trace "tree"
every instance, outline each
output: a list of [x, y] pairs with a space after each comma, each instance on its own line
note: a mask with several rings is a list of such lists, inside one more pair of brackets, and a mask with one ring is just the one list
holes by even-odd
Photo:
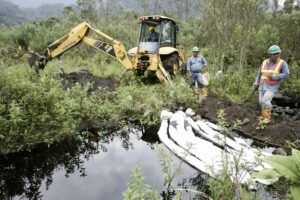
[[182, 1], [180, 0], [174, 0], [174, 2], [176, 6], [177, 14], [180, 19], [182, 19], [182, 15], [183, 11]]
[[247, 52], [248, 46], [251, 40], [252, 30], [259, 21], [266, 8], [267, 2], [266, 0], [204, 0], [201, 4], [203, 11], [203, 20], [204, 30], [208, 32], [210, 44], [213, 50], [215, 61], [215, 63], [219, 63], [221, 69], [224, 69], [224, 62], [228, 56], [228, 55], [234, 57], [230, 60], [237, 60], [239, 64], [239, 70], [243, 70], [243, 65], [245, 61], [245, 56]]
[[94, 20], [96, 17], [97, 16], [96, 11], [96, 2], [97, 4], [96, 0], [77, 0], [77, 4], [79, 8], [81, 11], [81, 15], [82, 17], [90, 20]]
[[284, 6], [283, 10], [287, 13], [291, 13], [293, 9], [294, 5], [294, 0], [285, 0], [284, 2]]
[[[121, 13], [124, 8], [122, 7], [124, 7], [122, 3], [116, 0], [98, 0], [99, 14], [101, 16], [102, 16], [106, 17], [111, 16], [116, 13]], [[113, 5], [115, 6], [110, 6]]]
[[176, 8], [178, 16], [181, 19], [183, 19], [183, 15], [184, 15], [184, 19], [187, 20], [189, 16], [190, 8], [190, 6], [192, 2], [192, 0], [174, 0], [174, 1]]
[[278, 9], [279, 5], [279, 0], [273, 0], [273, 5], [271, 7], [274, 13], [276, 13]]
[[63, 14], [65, 15], [69, 15], [70, 13], [74, 13], [74, 11], [72, 7], [70, 6], [66, 6], [64, 9]]
[[153, 4], [152, 8], [152, 12], [153, 14], [157, 14], [161, 12], [162, 6], [162, 1], [160, 0], [152, 0], [152, 6]]
[[138, 3], [142, 6], [144, 15], [148, 15], [149, 13], [149, 1], [147, 0], [138, 0]]
[[21, 23], [27, 20], [27, 18], [24, 13], [22, 9], [21, 9], [16, 5], [6, 0], [0, 0], [0, 24], [4, 24], [9, 26]]

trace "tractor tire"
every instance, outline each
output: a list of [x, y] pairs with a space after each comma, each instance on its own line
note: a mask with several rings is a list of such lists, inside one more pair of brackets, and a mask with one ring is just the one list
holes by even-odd
[[172, 76], [170, 77], [174, 77], [179, 70], [179, 58], [177, 53], [173, 53], [173, 54], [161, 56], [162, 61], [163, 65], [163, 66], [167, 72]]

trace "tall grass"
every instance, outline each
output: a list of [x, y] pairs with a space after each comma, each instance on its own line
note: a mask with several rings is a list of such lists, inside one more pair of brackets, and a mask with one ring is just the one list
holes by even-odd
[[[161, 109], [175, 110], [178, 106], [189, 107], [198, 106], [197, 99], [191, 95], [187, 84], [178, 82], [174, 82], [174, 86], [168, 86], [160, 84], [150, 85], [135, 81], [120, 80], [119, 72], [123, 69], [115, 63], [107, 64], [103, 68], [86, 60], [74, 59], [80, 62], [75, 64], [72, 58], [67, 58], [62, 61], [51, 62], [44, 72], [39, 77], [25, 64], [7, 67], [7, 66], [2, 67], [0, 71], [0, 91], [1, 95], [0, 100], [0, 143], [1, 145], [0, 152], [4, 153], [29, 149], [40, 143], [50, 143], [70, 137], [78, 137], [78, 128], [85, 120], [103, 122], [102, 124], [117, 123], [121, 125], [130, 123], [147, 124], [155, 124], [160, 122], [159, 117]], [[89, 95], [87, 92], [89, 85], [83, 86], [79, 85], [63, 91], [60, 81], [56, 79], [61, 66], [66, 72], [80, 69], [82, 67], [91, 71], [100, 78], [102, 76], [111, 76], [120, 81], [120, 84], [115, 91], [111, 92], [104, 90], [100, 90]]]

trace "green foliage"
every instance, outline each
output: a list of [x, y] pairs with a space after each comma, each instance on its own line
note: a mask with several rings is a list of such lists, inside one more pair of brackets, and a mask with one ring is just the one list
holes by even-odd
[[[157, 191], [152, 187], [148, 185], [144, 184], [143, 180], [144, 178], [141, 173], [141, 168], [137, 167], [132, 170], [133, 174], [134, 180], [128, 183], [128, 186], [126, 190], [123, 194], [124, 199], [172, 199], [176, 200], [191, 199], [195, 197], [194, 193], [200, 196], [197, 197], [204, 197], [206, 199], [212, 200], [208, 195], [200, 191], [194, 189], [190, 186], [182, 188], [174, 185], [174, 179], [183, 173], [182, 166], [184, 162], [180, 159], [178, 163], [173, 159], [174, 155], [157, 143], [154, 148], [157, 153], [158, 157], [164, 176], [164, 184], [167, 188], [161, 194], [162, 197], [156, 196]], [[189, 196], [189, 198], [185, 197]]]
[[140, 167], [135, 167], [132, 171], [133, 180], [131, 181], [127, 184], [127, 188], [125, 192], [123, 192], [123, 196], [124, 200], [141, 200], [145, 199], [154, 200], [160, 200], [163, 198], [159, 197], [159, 196], [157, 192], [153, 187], [149, 185], [144, 183], [144, 178], [142, 174], [141, 169]]
[[264, 130], [265, 128], [265, 124], [263, 123], [263, 119], [260, 115], [260, 117], [258, 117], [258, 123], [256, 129], [257, 130]]
[[[29, 72], [28, 77], [21, 77], [16, 68], [11, 68], [7, 71], [2, 69], [0, 82], [1, 94], [0, 102], [1, 112], [1, 120], [0, 129], [4, 139], [0, 141], [1, 145], [1, 153], [12, 151], [16, 151], [30, 148], [38, 143], [45, 142], [50, 144], [76, 133], [76, 126], [80, 121], [83, 116], [81, 108], [82, 101], [78, 101], [86, 98], [86, 91], [78, 86], [71, 90], [64, 92], [60, 87], [59, 81], [44, 76], [39, 79], [35, 78], [34, 75]], [[34, 79], [30, 81], [28, 78]], [[20, 73], [26, 73], [25, 71]]]
[[96, 2], [98, 1], [94, 0], [77, 0], [77, 4], [78, 6], [81, 10], [81, 17], [84, 18], [91, 20], [95, 20], [96, 18]]
[[[234, 155], [234, 161], [229, 161], [226, 155], [223, 156], [222, 165], [222, 169], [220, 173], [214, 174], [214, 178], [209, 178], [207, 183], [209, 187], [211, 194], [212, 199], [234, 199], [236, 198], [245, 200], [248, 199], [253, 199], [251, 193], [245, 188], [241, 185], [240, 181], [243, 177], [242, 168], [243, 167], [240, 161], [243, 150], [238, 155]], [[233, 126], [229, 126], [229, 125], [226, 121], [226, 114], [224, 110], [220, 109], [217, 114], [218, 118], [218, 125], [220, 126], [222, 133], [226, 136], [232, 133], [233, 129], [238, 128], [241, 123], [240, 121], [235, 122]], [[212, 172], [214, 170], [212, 165]]]
[[57, 18], [51, 18], [45, 21], [37, 22], [33, 22], [18, 26], [16, 26], [1, 33], [1, 40], [10, 47], [15, 48], [21, 47], [23, 50], [27, 51], [29, 48], [35, 51], [42, 52], [46, 46], [51, 44], [55, 40], [64, 35], [67, 30], [66, 28], [71, 27], [75, 24], [65, 20], [61, 20]]
[[226, 114], [224, 109], [220, 109], [217, 114], [218, 120], [218, 124], [221, 128], [222, 130], [226, 130], [228, 126], [228, 123], [227, 123], [225, 118]]
[[[16, 73], [15, 64], [25, 61], [16, 59], [18, 57], [22, 57], [29, 48], [36, 51], [43, 51], [45, 47], [64, 35], [72, 28], [85, 19], [69, 9], [64, 17], [32, 22], [9, 28], [0, 27], [0, 66], [4, 67], [11, 66], [10, 70], [3, 72], [1, 87], [6, 87], [5, 98], [9, 98], [1, 105], [4, 115], [0, 117], [0, 121], [4, 122], [9, 116], [16, 119], [10, 123], [24, 131], [25, 126], [34, 127], [26, 131], [39, 130], [39, 126], [27, 124], [34, 124], [28, 115], [37, 111], [41, 106], [49, 109], [49, 111], [31, 116], [46, 121], [50, 119], [61, 120], [55, 114], [64, 115], [69, 114], [77, 118], [64, 119], [62, 126], [68, 127], [62, 131], [73, 130], [80, 122], [82, 115], [76, 113], [78, 108], [84, 108], [89, 118], [101, 120], [119, 121], [123, 123], [127, 121], [149, 124], [159, 123], [158, 114], [162, 108], [174, 110], [180, 106], [196, 108], [200, 103], [192, 96], [185, 78], [179, 77], [174, 80], [174, 86], [149, 85], [135, 78], [132, 73], [122, 74], [123, 67], [111, 58], [84, 45], [80, 45], [66, 53], [59, 62], [52, 61], [47, 65], [45, 74], [40, 81], [29, 76], [28, 72]], [[283, 58], [290, 58], [294, 62], [290, 67], [292, 76], [287, 81], [283, 81], [282, 88], [283, 92], [298, 94], [300, 90], [299, 85], [299, 47], [298, 28], [300, 11], [295, 9], [289, 13], [278, 12], [273, 15], [264, 12], [265, 4], [257, 4], [253, 2], [228, 2], [224, 6], [222, 2], [210, 1], [203, 10], [203, 20], [195, 16], [190, 17], [185, 21], [179, 20], [180, 16], [169, 10], [165, 10], [177, 20], [179, 27], [179, 43], [184, 44], [187, 52], [191, 53], [190, 48], [196, 45], [200, 47], [208, 60], [210, 73], [214, 74], [216, 70], [223, 68], [223, 79], [218, 79], [212, 76], [210, 88], [215, 94], [239, 103], [251, 92], [249, 88], [253, 82], [259, 65], [266, 55], [267, 48], [270, 44], [277, 43], [283, 48]], [[57, 67], [62, 67], [66, 71], [73, 71], [84, 68], [89, 70], [95, 75], [101, 77], [111, 76], [116, 79], [120, 80], [121, 87], [112, 93], [92, 95], [88, 97], [81, 97], [85, 100], [79, 105], [72, 93], [81, 90], [79, 85], [67, 92], [61, 91], [59, 81], [51, 80], [51, 76], [58, 72]], [[138, 29], [137, 21], [139, 14], [128, 11], [108, 17], [95, 17], [90, 21], [91, 25], [123, 43], [128, 49], [136, 45]], [[82, 10], [90, 8], [87, 1], [80, 1]], [[239, 12], [232, 13], [226, 12], [235, 7]], [[256, 8], [249, 13], [242, 13], [248, 8]], [[212, 8], [218, 13], [225, 10], [225, 14], [215, 15]], [[176, 5], [185, 5], [185, 1], [178, 1]], [[48, 85], [54, 85], [53, 89], [44, 89]], [[196, 9], [199, 4], [192, 2]], [[35, 106], [27, 102], [37, 102]], [[7, 87], [6, 83], [16, 86]], [[65, 103], [59, 96], [66, 98]], [[177, 7], [183, 13], [187, 11]], [[52, 72], [47, 68], [56, 68]], [[156, 5], [162, 5], [166, 3], [160, 2]], [[0, 138], [6, 137], [2, 132]], [[60, 105], [55, 104], [58, 100]], [[9, 109], [12, 114], [8, 114]], [[8, 122], [6, 126], [10, 126]]]
[[297, 140], [291, 141], [286, 141], [286, 145], [288, 149], [296, 149], [300, 150], [300, 141], [298, 138]]
[[224, 172], [224, 174], [220, 174], [220, 176], [215, 179], [212, 178], [208, 180], [208, 184], [210, 189], [212, 198], [215, 199], [234, 199], [235, 194], [234, 190], [234, 186], [231, 181], [230, 178], [227, 173]]
[[1, 90], [0, 107], [0, 134], [1, 152], [6, 153], [12, 151], [17, 151], [31, 148], [36, 145], [44, 142], [49, 144], [67, 137], [78, 137], [77, 130], [83, 120], [97, 121], [105, 124], [116, 123], [125, 125], [129, 123], [149, 125], [160, 123], [159, 114], [162, 109], [176, 110], [178, 106], [197, 108], [198, 104], [197, 99], [192, 96], [187, 83], [178, 78], [178, 80], [174, 80], [174, 86], [168, 86], [160, 84], [149, 85], [134, 81], [127, 82], [126, 80], [122, 80], [120, 85], [114, 92], [108, 92], [100, 88], [98, 92], [88, 95], [87, 92], [89, 85], [83, 87], [78, 85], [65, 91], [61, 88], [61, 84], [59, 80], [54, 79], [59, 70], [56, 66], [58, 65], [66, 70], [78, 70], [81, 66], [85, 66], [89, 70], [101, 77], [114, 76], [117, 80], [122, 73], [122, 67], [115, 63], [105, 64], [103, 68], [99, 67], [106, 61], [99, 61], [97, 57], [94, 57], [95, 65], [80, 58], [72, 59], [67, 58], [62, 62], [51, 62], [39, 78], [27, 66], [19, 65], [3, 68], [0, 72], [0, 86]]
[[190, 107], [195, 108], [199, 104], [196, 98], [191, 95], [191, 92], [187, 83], [174, 82], [174, 86], [170, 86], [161, 84], [148, 85], [136, 83], [117, 88], [116, 93], [115, 91], [117, 104], [115, 108], [120, 114], [120, 116], [130, 116], [125, 120], [134, 121], [138, 121], [143, 124], [158, 124], [160, 120], [158, 113], [163, 109], [176, 110], [179, 106], [186, 107]]
[[249, 72], [246, 72], [242, 75], [234, 71], [234, 67], [232, 67], [225, 71], [220, 79], [214, 76], [211, 77], [210, 86], [209, 86], [212, 91], [220, 97], [225, 97], [231, 101], [237, 103], [241, 103], [245, 98], [249, 96], [252, 91], [250, 90], [250, 86], [251, 86], [255, 79], [256, 74], [256, 70], [249, 70]]
[[[210, 196], [214, 199], [236, 199], [236, 198], [244, 200], [251, 200], [253, 199], [253, 195], [245, 188], [239, 183], [239, 179], [243, 177], [236, 177], [236, 180], [232, 180], [229, 173], [227, 172], [231, 169], [228, 169], [229, 166], [224, 159], [223, 167], [224, 167], [221, 173], [215, 175], [215, 178], [209, 178], [207, 183], [209, 187], [210, 192]], [[237, 163], [235, 163], [235, 167], [237, 171], [241, 170], [241, 167], [237, 160]]]
[[[183, 161], [181, 160], [179, 164], [176, 166], [175, 167], [172, 158], [172, 156], [164, 149], [160, 146], [158, 144], [155, 148], [155, 149], [157, 152], [161, 167], [164, 174], [164, 185], [168, 186], [167, 187], [167, 191], [169, 191], [175, 177], [181, 174], [182, 174], [182, 167]], [[172, 165], [173, 163], [173, 167]]]
[[[8, 28], [0, 26], [0, 147], [0, 153], [30, 149], [40, 143], [52, 144], [56, 141], [71, 137], [78, 138], [78, 128], [84, 120], [101, 122], [107, 124], [116, 122], [121, 125], [128, 125], [129, 122], [149, 125], [160, 123], [159, 114], [162, 109], [176, 110], [180, 107], [187, 107], [196, 108], [200, 106], [196, 98], [192, 96], [187, 82], [180, 76], [175, 79], [173, 87], [157, 84], [149, 85], [134, 77], [132, 73], [122, 74], [123, 67], [111, 58], [83, 45], [78, 46], [62, 56], [62, 61], [49, 63], [44, 73], [38, 78], [22, 64], [14, 64], [25, 60], [16, 60], [23, 56], [27, 50], [43, 51], [49, 44], [66, 34], [72, 28], [87, 18], [93, 27], [122, 42], [128, 49], [136, 45], [138, 29], [137, 19], [140, 14], [130, 11], [126, 11], [117, 15], [112, 14], [107, 5], [102, 4], [99, 8], [101, 14], [97, 13], [98, 7], [91, 6], [95, 1], [78, 1], [81, 11], [81, 16], [67, 8], [64, 17], [32, 22]], [[235, 1], [225, 2], [216, 0], [207, 2], [199, 18], [199, 3], [192, 1], [169, 1], [161, 2], [154, 0], [151, 6], [141, 5], [146, 12], [157, 10], [163, 10], [166, 15], [175, 18], [179, 26], [178, 39], [179, 43], [184, 44], [187, 52], [191, 53], [191, 47], [197, 45], [208, 60], [210, 73], [214, 74], [216, 70], [223, 69], [224, 74], [221, 80], [212, 76], [210, 89], [221, 97], [225, 97], [234, 102], [240, 102], [251, 92], [249, 89], [253, 82], [259, 65], [266, 56], [267, 47], [272, 44], [278, 44], [283, 50], [282, 58], [291, 61], [291, 78], [283, 82], [281, 89], [287, 93], [299, 94], [300, 88], [300, 54], [299, 35], [300, 11], [287, 5], [283, 12], [266, 13], [265, 1]], [[114, 92], [108, 92], [102, 89], [88, 96], [86, 92], [89, 86], [76, 86], [67, 90], [62, 90], [60, 82], [54, 78], [58, 72], [60, 66], [66, 71], [75, 71], [82, 68], [90, 70], [93, 74], [99, 77], [112, 77], [119, 80], [120, 85]], [[294, 181], [290, 189], [292, 197], [299, 196], [299, 153], [293, 150], [293, 157], [288, 160], [280, 158], [270, 161], [276, 166], [274, 170], [264, 172], [263, 176], [271, 178], [283, 176]], [[232, 183], [226, 170], [216, 178], [209, 181], [213, 199], [235, 199], [236, 189], [242, 199], [249, 199], [249, 194], [237, 183]], [[124, 199], [160, 199], [153, 188], [143, 183], [143, 178], [140, 168], [136, 168], [132, 171], [135, 179], [128, 184], [128, 188], [124, 194]], [[160, 152], [162, 166], [165, 176], [165, 182], [169, 187], [179, 171], [172, 171], [171, 162], [166, 154]], [[9, 24], [20, 21], [20, 15], [8, 15], [11, 9], [7, 9], [2, 0], [0, 10], [5, 10]], [[225, 113], [219, 112], [221, 125], [228, 131], [228, 127], [225, 118]], [[193, 10], [186, 4], [190, 2], [197, 15], [191, 16]], [[0, 23], [7, 19], [0, 16]], [[175, 9], [164, 9], [165, 5]], [[98, 15], [107, 16], [99, 19]], [[175, 196], [180, 198], [180, 192]], [[125, 10], [119, 7], [120, 11]]]
[[249, 53], [247, 57], [247, 63], [253, 68], [258, 69], [262, 61], [266, 58], [267, 58], [267, 50], [269, 46], [273, 44], [277, 44], [279, 39], [279, 31], [273, 24], [269, 23], [265, 23], [265, 24], [258, 25], [253, 31], [252, 35], [252, 39], [251, 43], [249, 47]]
[[273, 167], [273, 169], [264, 170], [264, 171], [256, 173], [252, 176], [259, 178], [266, 179], [270, 179], [276, 180], [280, 177], [282, 177], [282, 176], [291, 181], [291, 183], [290, 192], [293, 198], [293, 199], [297, 199], [299, 197], [300, 193], [300, 151], [296, 150], [297, 149], [292, 149], [292, 156], [289, 157], [285, 156], [276, 155], [264, 158], [265, 161]]
[[300, 67], [296, 64], [294, 63], [293, 65], [289, 66], [290, 71], [291, 75], [290, 76], [288, 79], [282, 81], [281, 90], [285, 93], [286, 93], [297, 96], [298, 94], [299, 96], [300, 86]]
[[[226, 78], [220, 82], [214, 79], [211, 82], [211, 89], [221, 96], [227, 97], [234, 102], [240, 102], [246, 95], [249, 91], [249, 86], [253, 83], [255, 76], [254, 69], [257, 70], [262, 61], [267, 57], [267, 50], [270, 45], [274, 44], [278, 44], [283, 51], [281, 57], [289, 62], [297, 63], [296, 68], [299, 68], [299, 61], [300, 57], [299, 50], [299, 23], [300, 18], [299, 16], [300, 12], [296, 9], [288, 13], [280, 12], [269, 14], [264, 12], [267, 8], [266, 1], [257, 2], [249, 1], [230, 2], [214, 1], [204, 1], [203, 5], [205, 9], [203, 12], [204, 20], [201, 21], [200, 32], [202, 33], [199, 37], [191, 31], [191, 33], [207, 46], [210, 50], [207, 58], [209, 63], [209, 67], [212, 73], [222, 68]], [[299, 77], [296, 77], [285, 84], [291, 86], [283, 90], [287, 93], [291, 93], [291, 91], [297, 91], [299, 94]], [[252, 8], [245, 12], [243, 10], [248, 8]], [[237, 12], [231, 12], [231, 9], [239, 11]], [[288, 34], [284, 32], [288, 30]], [[191, 27], [193, 24], [190, 21]]]

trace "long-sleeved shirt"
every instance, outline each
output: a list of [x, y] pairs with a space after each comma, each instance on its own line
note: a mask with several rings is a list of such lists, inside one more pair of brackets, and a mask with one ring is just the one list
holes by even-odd
[[148, 40], [148, 42], [158, 42], [159, 38], [159, 33], [158, 33], [154, 31], [150, 33]]
[[[259, 85], [259, 90], [270, 90], [274, 92], [277, 92], [280, 84], [280, 82], [276, 85], [271, 85], [264, 82], [265, 83], [259, 84], [259, 82], [259, 81], [261, 77], [261, 70], [262, 66], [260, 66], [259, 71], [257, 73], [256, 79], [255, 83]], [[290, 73], [288, 66], [288, 64], [284, 61], [281, 69], [279, 74], [272, 74], [272, 79], [276, 80], [280, 80], [285, 79], [289, 77]], [[276, 63], [270, 60], [267, 63], [267, 65], [268, 69], [269, 69]]]
[[187, 71], [191, 71], [193, 73], [199, 73], [203, 67], [203, 66], [207, 66], [207, 64], [208, 64], [206, 60], [202, 55], [198, 55], [197, 57], [192, 56], [188, 59], [187, 66]]

